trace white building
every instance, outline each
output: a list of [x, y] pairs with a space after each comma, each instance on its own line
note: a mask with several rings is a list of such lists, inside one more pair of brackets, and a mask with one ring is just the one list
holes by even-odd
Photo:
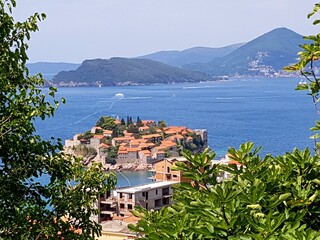
[[131, 187], [122, 188], [115, 190], [111, 195], [109, 191], [105, 194], [100, 196], [98, 203], [99, 208], [100, 212], [98, 218], [100, 222], [113, 219], [113, 217], [117, 215], [121, 216], [125, 216], [129, 214], [137, 205], [141, 206], [149, 210], [152, 209], [157, 210], [165, 206], [168, 206], [172, 204], [172, 197], [173, 191], [171, 186], [179, 182], [171, 181], [165, 181], [163, 182], [158, 182]]

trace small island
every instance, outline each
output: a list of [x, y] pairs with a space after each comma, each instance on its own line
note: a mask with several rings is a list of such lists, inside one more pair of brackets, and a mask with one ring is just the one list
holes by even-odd
[[83, 165], [88, 166], [94, 162], [101, 162], [106, 169], [111, 170], [118, 170], [122, 169], [131, 170], [146, 170], [154, 163], [168, 157], [177, 157], [181, 156], [182, 150], [187, 149], [193, 153], [202, 152], [207, 146], [207, 131], [204, 129], [190, 129], [184, 126], [167, 126], [166, 122], [162, 120], [157, 122], [153, 120], [143, 120], [138, 117], [134, 122], [130, 116], [125, 119], [114, 118], [109, 116], [104, 116], [100, 118], [92, 129], [82, 133], [74, 135], [73, 139], [65, 141], [65, 152], [83, 158]]

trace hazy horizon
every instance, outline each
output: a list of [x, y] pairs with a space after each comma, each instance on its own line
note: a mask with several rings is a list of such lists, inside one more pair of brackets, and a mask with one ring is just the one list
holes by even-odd
[[287, 0], [252, 0], [215, 2], [211, 0], [164, 0], [160, 1], [152, 0], [93, 0], [89, 2], [84, 0], [52, 1], [31, 0], [17, 1], [17, 7], [13, 12], [17, 20], [23, 20], [36, 11], [47, 15], [47, 19], [39, 24], [40, 31], [32, 34], [28, 54], [30, 63], [37, 62], [61, 62], [80, 63], [86, 59], [118, 57], [136, 57], [160, 51], [182, 50], [194, 47], [222, 47], [234, 44], [247, 42], [259, 36], [276, 28], [285, 27], [302, 35], [317, 34], [318, 26], [311, 25], [314, 19], [308, 20], [306, 16], [312, 9], [317, 1]]

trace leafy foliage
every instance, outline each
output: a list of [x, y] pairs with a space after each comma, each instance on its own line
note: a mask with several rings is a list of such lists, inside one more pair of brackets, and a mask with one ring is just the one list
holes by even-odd
[[[245, 143], [237, 150], [233, 148], [229, 149], [230, 158], [240, 163], [239, 168], [235, 165], [215, 165], [209, 167], [214, 156], [213, 152], [206, 151], [197, 155], [185, 154], [189, 164], [179, 163], [177, 169], [185, 172], [184, 176], [194, 180], [190, 183], [182, 183], [175, 188], [175, 205], [157, 212], [142, 210], [133, 213], [143, 219], [136, 225], [131, 225], [130, 229], [142, 233], [145, 239], [320, 239], [319, 223], [320, 185], [320, 165], [318, 156], [312, 156], [310, 150], [306, 149], [302, 151], [295, 149], [292, 153], [288, 153], [283, 156], [275, 157], [268, 155], [262, 160], [258, 154], [260, 148], [254, 149], [253, 143]], [[230, 178], [217, 183], [217, 177], [221, 171], [229, 173]]]
[[97, 121], [96, 126], [103, 128], [103, 129], [112, 130], [116, 127], [115, 119], [109, 116], [104, 116], [102, 117]]
[[[313, 101], [316, 112], [320, 115], [320, 111], [318, 105], [319, 100], [320, 102], [319, 96], [320, 84], [319, 71], [320, 67], [319, 63], [320, 51], [320, 33], [316, 35], [305, 36], [304, 39], [308, 41], [307, 43], [299, 46], [302, 48], [300, 52], [298, 52], [299, 57], [299, 61], [295, 64], [283, 68], [288, 71], [299, 71], [306, 80], [307, 81], [302, 83], [297, 86], [296, 90], [307, 90]], [[315, 150], [319, 152], [320, 150], [320, 145], [318, 142], [320, 126], [320, 121], [316, 121], [315, 126], [310, 129], [310, 130], [315, 132], [310, 138], [314, 140], [315, 144]], [[320, 5], [318, 2], [314, 7], [314, 9], [306, 17], [310, 18], [320, 11]], [[320, 24], [320, 19], [313, 20], [314, 25]]]
[[167, 123], [163, 120], [160, 120], [159, 122], [158, 120], [158, 127], [161, 129], [165, 129], [163, 128], [167, 127]]
[[[44, 14], [35, 14], [31, 16], [24, 22], [15, 22], [12, 16], [12, 11], [16, 4], [14, 0], [0, 0], [0, 7], [0, 107], [0, 221], [0, 239], [94, 239], [94, 235], [100, 233], [101, 227], [90, 219], [90, 216], [97, 213], [97, 209], [93, 205], [97, 200], [98, 193], [114, 187], [116, 179], [114, 175], [102, 173], [102, 165], [93, 165], [86, 171], [81, 163], [81, 160], [67, 155], [62, 152], [63, 147], [60, 139], [53, 138], [49, 141], [45, 141], [35, 134], [36, 130], [34, 124], [36, 120], [45, 119], [52, 116], [61, 101], [55, 100], [56, 88], [49, 88], [46, 93], [42, 88], [44, 81], [41, 75], [30, 77], [26, 67], [28, 42], [31, 32], [38, 31], [37, 22], [45, 18]], [[74, 230], [80, 230], [82, 234], [77, 234]]]

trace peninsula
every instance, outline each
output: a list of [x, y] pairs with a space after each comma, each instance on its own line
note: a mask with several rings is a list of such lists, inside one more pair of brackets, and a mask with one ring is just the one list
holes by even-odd
[[65, 152], [78, 156], [83, 157], [83, 164], [87, 166], [94, 162], [101, 162], [106, 169], [113, 170], [123, 169], [132, 170], [145, 170], [154, 163], [168, 157], [180, 157], [182, 149], [187, 149], [193, 153], [202, 152], [207, 146], [207, 131], [203, 129], [190, 129], [184, 126], [167, 126], [165, 121], [143, 120], [138, 117], [135, 122], [128, 116], [126, 120], [117, 118], [117, 119], [108, 116], [104, 116], [100, 118], [92, 129], [82, 133], [74, 135], [73, 139], [65, 140]]

